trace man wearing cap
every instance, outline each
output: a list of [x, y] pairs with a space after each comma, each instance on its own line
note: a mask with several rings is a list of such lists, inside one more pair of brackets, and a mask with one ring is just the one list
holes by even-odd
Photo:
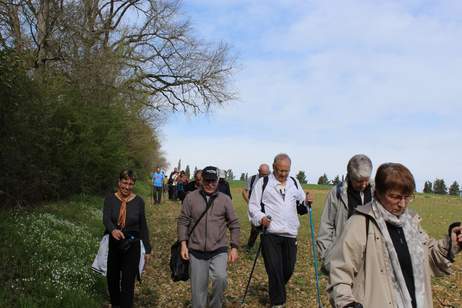
[[[258, 169], [258, 173], [252, 176], [248, 179], [246, 187], [242, 190], [242, 196], [246, 202], [247, 203], [249, 203], [249, 199], [252, 193], [253, 189], [259, 178], [266, 176], [268, 176], [270, 172], [269, 165], [267, 164], [261, 164]], [[252, 224], [251, 225], [251, 229], [250, 234], [247, 245], [246, 246], [247, 251], [250, 251], [251, 249], [254, 245], [259, 233], [258, 229]]]
[[[273, 166], [273, 173], [266, 177], [260, 178], [255, 185], [249, 201], [249, 218], [252, 224], [266, 229], [261, 236], [262, 249], [262, 253], [269, 282], [269, 296], [272, 307], [283, 307], [286, 301], [286, 293], [285, 286], [293, 273], [296, 260], [297, 244], [296, 239], [300, 223], [297, 214], [300, 207], [307, 213], [306, 204], [312, 201], [309, 193], [304, 192], [299, 182], [294, 178], [289, 176], [291, 164], [290, 157], [286, 154], [282, 153], [277, 155], [274, 159]], [[263, 187], [266, 180], [266, 185], [264, 191]]]
[[[216, 308], [222, 307], [224, 291], [227, 284], [227, 262], [233, 263], [238, 259], [239, 235], [240, 231], [239, 222], [234, 210], [231, 199], [227, 195], [217, 191], [218, 179], [218, 171], [216, 167], [208, 166], [202, 170], [202, 183], [201, 187], [187, 194], [183, 202], [181, 212], [177, 224], [178, 238], [181, 243], [181, 258], [190, 261], [190, 278], [193, 308], [201, 308], [210, 307]], [[211, 299], [207, 302], [208, 292], [208, 282], [210, 276], [212, 282]], [[192, 234], [188, 237], [189, 232], [197, 221], [199, 221]], [[230, 232], [230, 243], [228, 248], [227, 227]], [[207, 209], [207, 213], [200, 218]]]
[[373, 188], [370, 183], [370, 179], [372, 171], [372, 161], [365, 155], [361, 154], [357, 154], [350, 159], [347, 165], [347, 175], [345, 180], [332, 188], [326, 199], [319, 227], [317, 242], [317, 246], [321, 260], [323, 264], [322, 268], [324, 272], [329, 273], [329, 258], [331, 250], [335, 241], [341, 234], [344, 228], [345, 223], [354, 212], [357, 206], [366, 204], [371, 201], [373, 193]]

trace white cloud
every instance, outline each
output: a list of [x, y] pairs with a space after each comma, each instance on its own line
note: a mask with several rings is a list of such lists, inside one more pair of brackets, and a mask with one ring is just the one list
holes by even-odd
[[[206, 123], [209, 130], [220, 130], [217, 137], [196, 138], [178, 130], [172, 122], [166, 128], [165, 148], [172, 162], [179, 157], [199, 166], [211, 163], [232, 168], [235, 172], [254, 171], [260, 162], [270, 161], [281, 150], [293, 155], [293, 170], [306, 170], [311, 182], [325, 172], [331, 177], [344, 172], [346, 161], [355, 153], [362, 152], [371, 156], [375, 162], [398, 161], [408, 164], [420, 184], [429, 178], [444, 177], [451, 181], [457, 178], [462, 165], [461, 150], [462, 125], [459, 119], [462, 112], [460, 81], [462, 77], [462, 22], [458, 17], [462, 12], [462, 2], [382, 1], [293, 1], [285, 2], [237, 1], [219, 2], [195, 1], [196, 5], [209, 6], [211, 18], [191, 20], [199, 25], [207, 23], [207, 37], [219, 40], [224, 36], [237, 41], [231, 41], [241, 55], [241, 69], [235, 78], [240, 100], [218, 110]], [[190, 121], [190, 125], [197, 125], [203, 118]], [[189, 121], [181, 116], [174, 121]], [[214, 28], [214, 20], [218, 21], [219, 28]]]

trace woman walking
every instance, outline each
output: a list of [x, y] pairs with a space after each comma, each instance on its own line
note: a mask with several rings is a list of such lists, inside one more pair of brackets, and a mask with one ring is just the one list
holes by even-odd
[[431, 276], [450, 274], [454, 255], [461, 250], [462, 240], [462, 226], [453, 223], [449, 228], [448, 236], [441, 240], [431, 239], [420, 226], [420, 217], [408, 208], [409, 203], [413, 200], [415, 191], [414, 177], [406, 167], [397, 163], [387, 163], [379, 166], [375, 179], [375, 193], [372, 202], [357, 208], [355, 213], [346, 224], [343, 233], [334, 246], [330, 263], [330, 283], [328, 290], [332, 304], [336, 307], [372, 307], [425, 308], [432, 307]]
[[145, 207], [143, 199], [133, 193], [133, 188], [135, 184], [136, 180], [135, 174], [130, 170], [125, 170], [120, 173], [117, 192], [106, 197], [104, 201], [103, 221], [105, 228], [105, 233], [109, 234], [109, 247], [107, 269], [107, 278], [108, 286], [112, 307], [130, 308], [133, 304], [134, 288], [135, 280], [139, 274], [139, 268], [141, 253], [141, 244], [143, 245], [146, 253], [145, 258], [147, 260], [151, 251], [151, 247], [149, 241], [149, 233], [146, 221], [145, 212]]

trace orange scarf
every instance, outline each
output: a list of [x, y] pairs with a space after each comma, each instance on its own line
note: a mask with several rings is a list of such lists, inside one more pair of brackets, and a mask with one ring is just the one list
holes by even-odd
[[126, 220], [126, 211], [127, 203], [132, 200], [134, 199], [133, 195], [131, 195], [127, 198], [123, 198], [120, 193], [121, 192], [116, 192], [115, 195], [121, 202], [119, 213], [118, 222], [118, 226], [121, 231], [125, 226]]

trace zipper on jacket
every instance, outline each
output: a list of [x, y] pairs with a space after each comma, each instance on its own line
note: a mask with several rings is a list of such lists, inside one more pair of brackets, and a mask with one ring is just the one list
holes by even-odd
[[[210, 207], [211, 207], [214, 201], [217, 197], [217, 195], [211, 195], [208, 202], [207, 199], [205, 195], [203, 195], [204, 200], [206, 205], [206, 210]], [[204, 248], [204, 252], [206, 251], [207, 243], [207, 224], [208, 220], [207, 220], [209, 213], [208, 211], [207, 211], [205, 219], [205, 235]]]
[[[205, 219], [205, 238], [204, 247], [204, 251], [207, 251], [207, 231], [208, 221], [209, 211], [207, 211]], [[210, 196], [209, 200], [210, 201], [206, 202], [206, 208], [207, 208], [211, 207], [213, 203], [217, 196]]]

